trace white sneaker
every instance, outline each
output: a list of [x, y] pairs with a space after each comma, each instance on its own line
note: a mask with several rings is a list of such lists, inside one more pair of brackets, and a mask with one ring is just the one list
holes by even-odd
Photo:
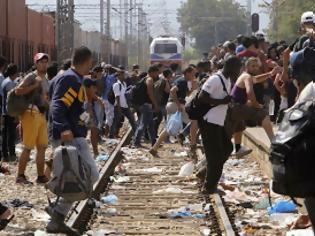
[[235, 150], [234, 150], [231, 155], [231, 157], [241, 158], [242, 157], [248, 155], [252, 152], [252, 149], [250, 149], [244, 146], [242, 146], [238, 151], [237, 153]]

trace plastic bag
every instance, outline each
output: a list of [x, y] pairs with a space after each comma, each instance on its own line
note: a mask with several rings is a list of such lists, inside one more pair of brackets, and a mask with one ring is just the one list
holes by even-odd
[[293, 213], [297, 211], [297, 208], [295, 204], [291, 201], [283, 200], [281, 200], [279, 201], [272, 205], [274, 206], [268, 208], [268, 214], [270, 215], [274, 213]]
[[175, 114], [171, 115], [167, 123], [167, 128], [166, 126], [167, 133], [171, 136], [177, 136], [179, 134], [183, 127], [182, 120], [182, 116], [181, 112], [176, 112]]
[[190, 176], [193, 174], [194, 169], [195, 165], [194, 166], [193, 162], [189, 162], [187, 163], [182, 166], [178, 175], [179, 176], [183, 177]]
[[116, 195], [112, 194], [111, 194], [109, 195], [108, 195], [104, 197], [101, 198], [101, 201], [106, 204], [111, 205], [113, 205], [117, 203], [118, 201], [118, 199]]

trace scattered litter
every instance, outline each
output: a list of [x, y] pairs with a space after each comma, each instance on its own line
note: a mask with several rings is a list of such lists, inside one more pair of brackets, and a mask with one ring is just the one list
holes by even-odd
[[204, 210], [205, 211], [210, 211], [210, 208], [211, 204], [209, 203], [205, 205]]
[[240, 206], [244, 208], [254, 208], [253, 204], [250, 202], [244, 202], [237, 205]]
[[156, 167], [151, 168], [143, 169], [139, 169], [133, 170], [137, 173], [152, 174], [160, 174], [164, 171], [163, 170]]
[[193, 191], [184, 191], [179, 188], [173, 187], [169, 187], [165, 189], [161, 189], [159, 190], [153, 191], [153, 194], [163, 194], [168, 193], [177, 194], [184, 193], [188, 194], [190, 193], [192, 194], [197, 192]]
[[277, 222], [280, 227], [285, 228], [292, 222], [296, 220], [298, 217], [298, 215], [290, 213], [275, 213], [271, 215], [270, 216], [270, 220], [273, 222]]
[[99, 230], [98, 230], [94, 232], [93, 230], [89, 230], [86, 234], [89, 236], [103, 236], [108, 235], [117, 234], [117, 231], [115, 230], [105, 229], [101, 229]]
[[257, 199], [248, 195], [244, 192], [242, 192], [237, 189], [233, 190], [235, 191], [231, 191], [227, 190], [225, 195], [224, 198], [227, 202], [231, 202], [233, 203], [240, 204], [242, 202], [247, 202], [254, 201]]
[[262, 209], [266, 209], [271, 206], [270, 205], [269, 199], [267, 196], [266, 198], [262, 198], [255, 206], [256, 211], [257, 210]]
[[115, 208], [110, 208], [106, 210], [105, 213], [106, 215], [111, 216], [116, 216], [117, 214], [117, 209]]
[[109, 195], [108, 195], [104, 197], [101, 198], [101, 201], [105, 204], [109, 205], [113, 205], [117, 203], [118, 201], [118, 197], [116, 195], [112, 194], [111, 194]]
[[110, 180], [115, 182], [116, 183], [125, 183], [130, 181], [130, 177], [128, 176], [112, 176], [111, 175]]
[[203, 219], [207, 216], [205, 214], [197, 213], [198, 214], [194, 214], [193, 217], [199, 219]]
[[193, 174], [195, 164], [194, 166], [193, 162], [189, 162], [187, 163], [182, 166], [178, 175], [179, 176], [183, 177], [190, 176]]
[[188, 155], [186, 151], [182, 151], [184, 152], [175, 152], [174, 155], [176, 157], [187, 157]]
[[204, 228], [206, 229], [202, 229], [201, 232], [202, 236], [209, 236], [211, 232], [212, 231], [208, 228]]
[[36, 211], [35, 209], [31, 209], [33, 218], [33, 220], [41, 222], [47, 222], [45, 223], [49, 222], [49, 221], [51, 218], [46, 212], [42, 211]]
[[126, 172], [125, 165], [121, 164], [120, 164], [118, 165], [117, 165], [115, 169], [115, 173], [120, 174], [125, 174]]
[[268, 207], [268, 214], [270, 215], [274, 213], [292, 213], [297, 212], [297, 208], [295, 204], [291, 201], [285, 200], [279, 200], [275, 204], [274, 203], [272, 207]]
[[168, 214], [171, 219], [175, 219], [188, 217], [192, 217], [198, 219], [202, 219], [206, 217], [206, 215], [201, 213], [199, 213], [193, 214], [192, 212], [188, 211], [181, 211], [171, 210], [167, 212], [169, 213]]
[[98, 162], [103, 161], [107, 161], [109, 159], [109, 155], [105, 154], [101, 154], [97, 156], [96, 161]]
[[312, 229], [299, 229], [297, 230], [293, 230], [286, 233], [286, 236], [314, 236], [314, 233]]
[[33, 204], [32, 204], [27, 201], [18, 199], [15, 199], [7, 201], [6, 200], [5, 205], [7, 205], [10, 207], [19, 208], [26, 208], [28, 209], [33, 208]]
[[191, 217], [192, 215], [192, 213], [190, 212], [182, 212], [170, 211], [169, 213], [169, 217], [173, 219], [180, 218]]
[[107, 145], [115, 145], [119, 143], [119, 140], [115, 139], [108, 139], [106, 142]]
[[34, 233], [34, 236], [47, 236], [48, 234], [44, 231], [40, 230], [36, 230]]
[[241, 159], [230, 159], [226, 162], [229, 164], [233, 166], [236, 166], [241, 164], [245, 161]]

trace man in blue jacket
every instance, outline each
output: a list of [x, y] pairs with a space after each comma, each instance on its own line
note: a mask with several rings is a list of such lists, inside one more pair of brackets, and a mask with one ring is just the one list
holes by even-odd
[[[85, 93], [83, 85], [83, 76], [88, 75], [92, 64], [92, 55], [90, 50], [85, 47], [80, 47], [74, 51], [72, 59], [72, 68], [69, 69], [55, 81], [53, 91], [50, 109], [52, 120], [51, 124], [52, 140], [52, 144], [55, 149], [61, 142], [70, 143], [76, 147], [80, 155], [86, 163], [91, 169], [91, 180], [94, 184], [99, 177], [99, 174], [96, 165], [89, 148], [86, 138], [87, 133], [86, 120], [82, 117], [86, 116], [83, 106], [85, 99]], [[61, 199], [55, 206], [47, 206], [46, 210], [51, 217], [52, 218], [46, 228], [48, 233], [62, 233], [72, 235], [81, 235], [73, 229], [68, 227], [64, 222], [65, 218], [74, 203]]]

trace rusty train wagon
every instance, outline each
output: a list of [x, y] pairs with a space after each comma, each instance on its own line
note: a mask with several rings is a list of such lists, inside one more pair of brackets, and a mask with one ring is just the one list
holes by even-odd
[[27, 8], [25, 4], [25, 0], [0, 0], [0, 54], [6, 57], [11, 62], [13, 62], [19, 65], [21, 71], [26, 71], [32, 65], [34, 54], [38, 52], [45, 52], [51, 55], [52, 59], [54, 59], [56, 54], [55, 45], [54, 19], [50, 16]]

